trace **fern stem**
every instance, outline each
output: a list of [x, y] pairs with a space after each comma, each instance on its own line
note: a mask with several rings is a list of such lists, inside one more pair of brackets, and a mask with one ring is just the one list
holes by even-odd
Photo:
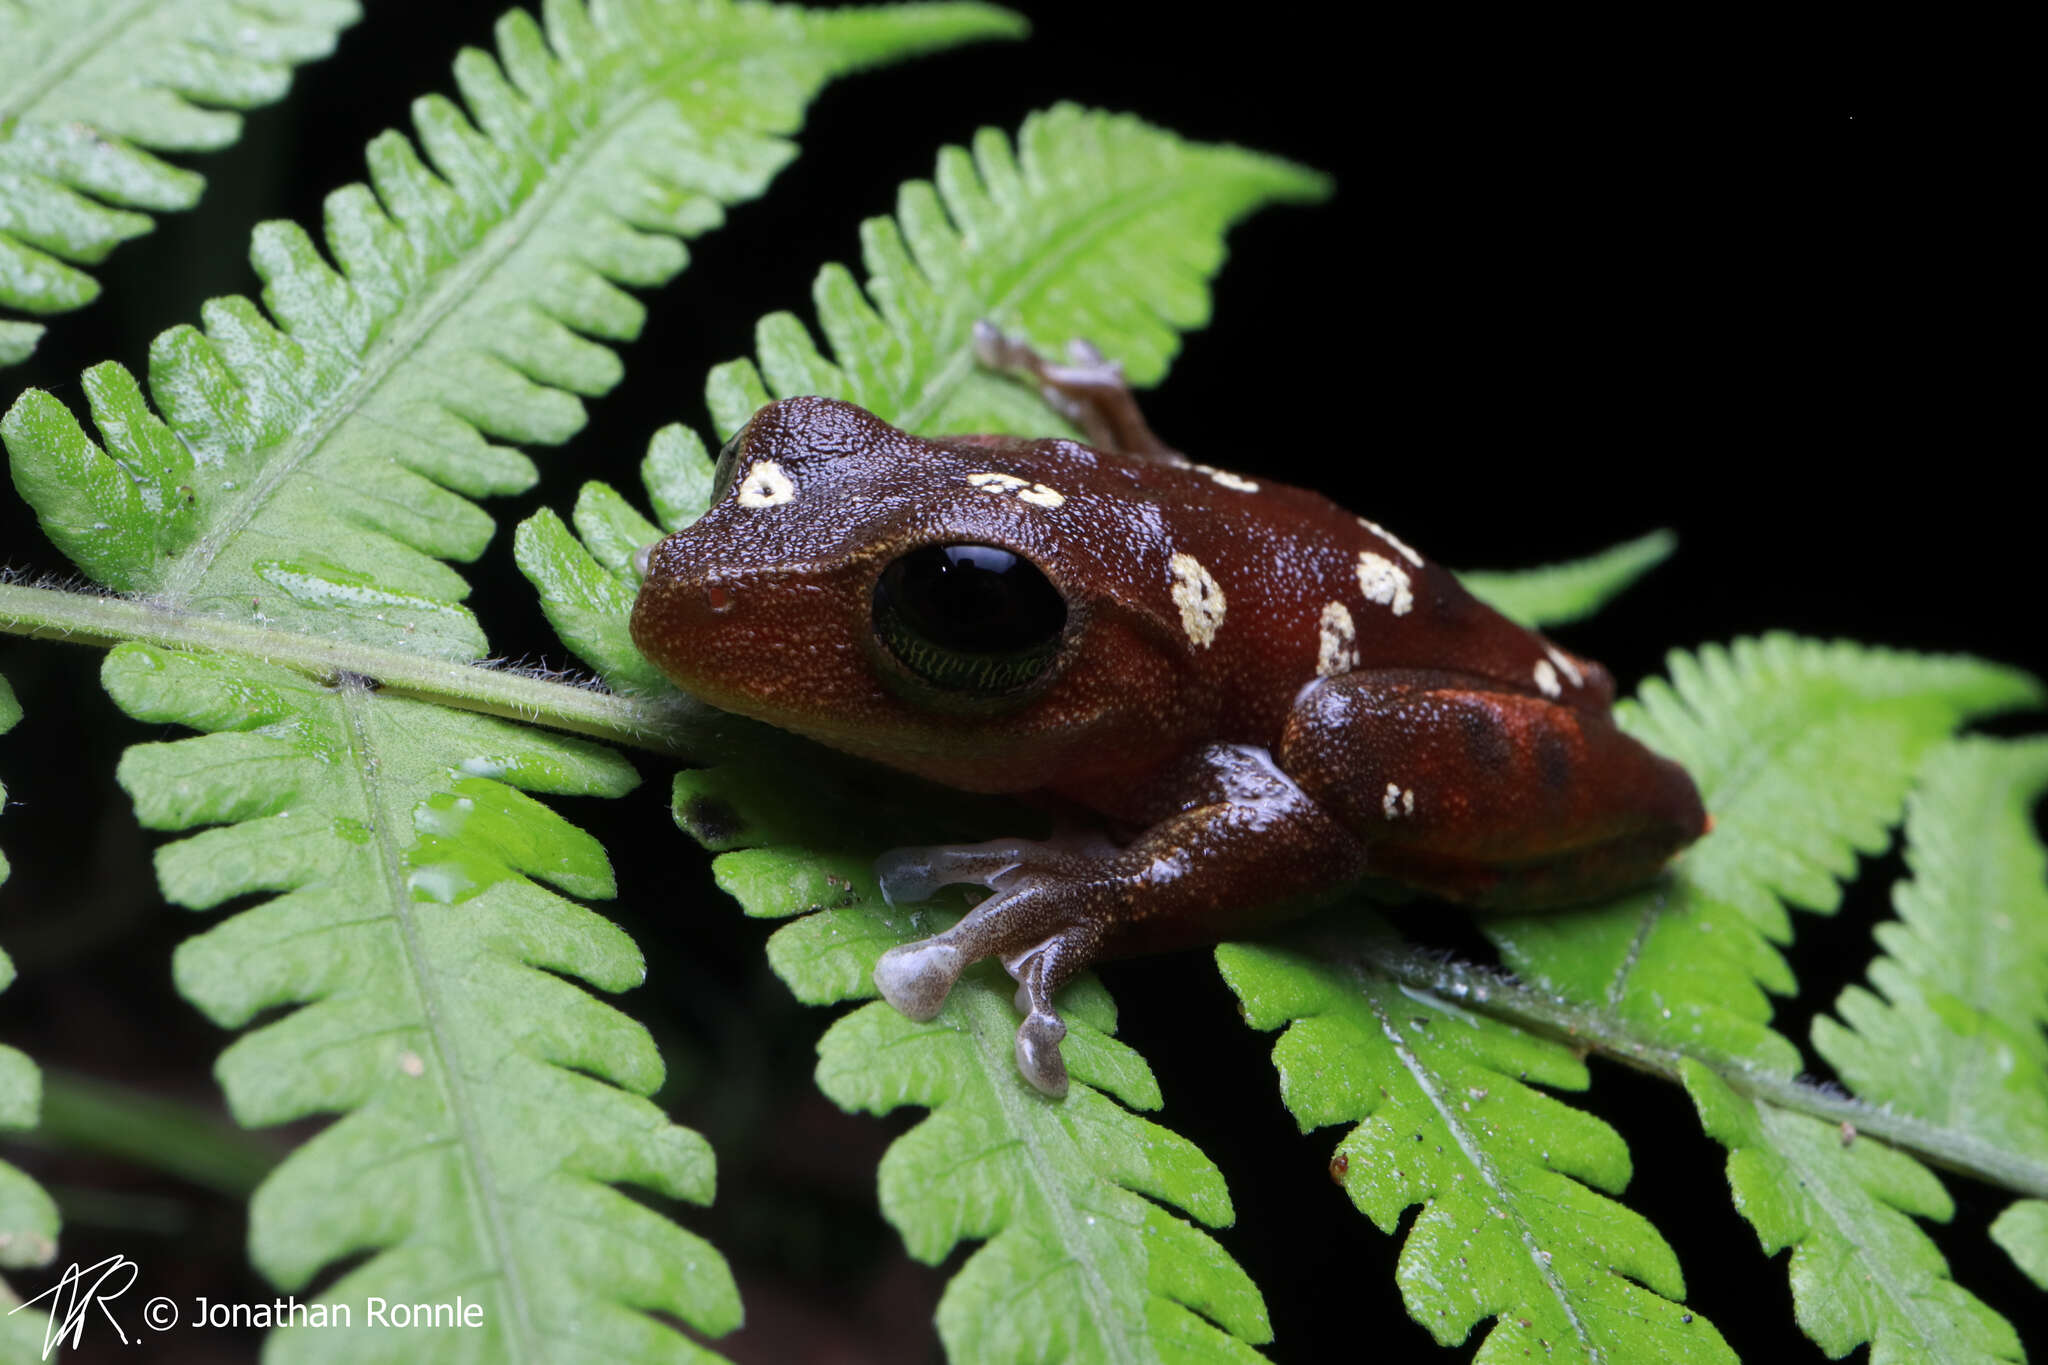
[[1844, 1136], [1873, 1136], [1950, 1171], [2026, 1196], [2048, 1197], [2048, 1161], [2024, 1156], [1963, 1131], [1860, 1101], [1846, 1093], [1719, 1053], [1678, 1049], [1641, 1040], [1617, 1017], [1531, 987], [1493, 971], [1431, 955], [1391, 938], [1371, 941], [1318, 939], [1318, 948], [1361, 970], [1376, 972], [1412, 990], [1427, 991], [1445, 1004], [1505, 1020], [1666, 1079], [1679, 1080], [1682, 1061], [1691, 1060], [1708, 1067], [1741, 1095], [1844, 1127]]
[[663, 700], [622, 696], [575, 682], [266, 628], [181, 612], [140, 599], [0, 582], [0, 632], [104, 647], [131, 640], [178, 648], [205, 650], [260, 659], [325, 679], [345, 672], [369, 679], [389, 691], [695, 761], [713, 761], [745, 744], [751, 726], [686, 698]]
[[39, 1126], [15, 1138], [60, 1150], [93, 1152], [170, 1174], [233, 1199], [246, 1199], [286, 1152], [281, 1144], [240, 1128], [207, 1108], [49, 1067], [44, 1072]]

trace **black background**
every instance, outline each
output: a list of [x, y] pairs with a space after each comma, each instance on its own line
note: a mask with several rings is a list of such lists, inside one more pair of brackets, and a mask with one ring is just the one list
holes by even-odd
[[[1030, 41], [971, 48], [834, 84], [816, 101], [798, 161], [723, 230], [693, 244], [691, 269], [656, 296], [622, 384], [566, 449], [536, 451], [544, 482], [491, 508], [505, 529], [472, 576], [485, 630], [505, 656], [568, 665], [509, 563], [509, 527], [540, 505], [566, 509], [586, 477], [629, 486], [649, 432], [671, 419], [706, 427], [701, 376], [751, 347], [753, 319], [778, 307], [809, 313], [810, 278], [825, 260], [856, 261], [858, 221], [890, 210], [900, 181], [929, 174], [935, 149], [1063, 98], [1136, 112], [1193, 137], [1243, 142], [1333, 173], [1340, 189], [1327, 206], [1265, 212], [1233, 234], [1210, 329], [1194, 335], [1148, 409], [1157, 431], [1201, 460], [1322, 488], [1454, 566], [1504, 568], [1577, 556], [1660, 525], [1680, 532], [1680, 555], [1597, 620], [1559, 633], [1633, 686], [1672, 648], [1777, 628], [2044, 665], [2037, 591], [2039, 436], [2011, 430], [2019, 259], [1997, 119], [1959, 119], [1907, 37], [1555, 28], [1447, 16], [1433, 25], [1287, 9], [1200, 23], [1175, 11], [1036, 6]], [[933, 1358], [928, 1316], [946, 1273], [910, 1265], [873, 1211], [873, 1162], [909, 1120], [842, 1117], [810, 1087], [811, 1047], [827, 1016], [792, 1003], [760, 962], [765, 928], [733, 913], [663, 809], [666, 765], [640, 758], [647, 785], [625, 801], [561, 803], [612, 850], [623, 891], [615, 912], [649, 956], [650, 983], [620, 1003], [654, 1030], [672, 1070], [662, 1103], [713, 1140], [721, 1162], [718, 1206], [684, 1216], [735, 1261], [750, 1325], [721, 1346], [740, 1361], [896, 1362]], [[0, 936], [23, 972], [0, 1005], [0, 1035], [41, 1061], [218, 1105], [205, 1068], [226, 1038], [170, 993], [168, 950], [206, 921], [161, 907], [146, 867], [150, 845], [109, 776], [121, 746], [158, 734], [119, 716], [96, 687], [96, 652], [0, 641], [30, 722], [0, 744], [11, 799], [0, 834], [17, 871], [0, 896]], [[1219, 1238], [1265, 1289], [1282, 1361], [1429, 1358], [1429, 1338], [1404, 1315], [1391, 1273], [1398, 1247], [1354, 1213], [1324, 1171], [1339, 1129], [1299, 1137], [1277, 1101], [1265, 1037], [1246, 1031], [1204, 955], [1111, 968], [1126, 1037], [1155, 1065], [1168, 1101], [1163, 1120], [1204, 1147], [1229, 1177], [1239, 1221]], [[361, 175], [361, 145], [447, 76], [457, 46], [488, 43], [496, 3], [382, 4], [227, 153], [185, 159], [210, 177], [206, 200], [101, 267], [103, 302], [60, 320], [32, 363], [0, 375], [0, 402], [34, 383], [81, 407], [77, 371], [109, 356], [143, 370], [149, 338], [221, 292], [254, 292], [246, 231], [262, 217], [317, 222], [323, 193]], [[1599, 1063], [1583, 1104], [1624, 1131], [1636, 1164], [1627, 1199], [1675, 1244], [1695, 1306], [1750, 1360], [1820, 1358], [1793, 1328], [1783, 1254], [1768, 1262], [1724, 1195], [1721, 1157], [1675, 1089]], [[83, 1186], [119, 1196], [96, 1214], [72, 1200], [65, 1259], [121, 1250], [142, 1262], [151, 1290], [255, 1301], [268, 1294], [241, 1265], [239, 1205], [132, 1167], [9, 1148], [62, 1195]], [[1872, 860], [1837, 917], [1800, 916], [1791, 958], [1805, 992], [1777, 1020], [1791, 1038], [1865, 968], [1897, 856]], [[1956, 1179], [1957, 1220], [1934, 1233], [1962, 1283], [2022, 1323], [2040, 1302], [1982, 1232], [2005, 1199]], [[41, 573], [66, 567], [17, 503], [0, 504], [0, 565]], [[188, 1331], [153, 1343], [165, 1360], [251, 1359], [254, 1340]], [[1453, 927], [1444, 945], [1481, 955], [1477, 936]]]

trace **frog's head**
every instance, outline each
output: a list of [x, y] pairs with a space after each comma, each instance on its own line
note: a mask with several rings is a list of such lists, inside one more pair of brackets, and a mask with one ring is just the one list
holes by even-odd
[[848, 402], [805, 396], [764, 406], [720, 452], [710, 506], [701, 518], [644, 552], [643, 584], [631, 618], [636, 646], [682, 687], [710, 703], [952, 785], [981, 790], [1030, 790], [1095, 766], [1106, 771], [1171, 751], [1191, 697], [1175, 630], [1113, 589], [1161, 573], [1143, 561], [1159, 538], [1147, 533], [1148, 504], [1104, 494], [1113, 477], [1093, 451], [1071, 442], [912, 437]]

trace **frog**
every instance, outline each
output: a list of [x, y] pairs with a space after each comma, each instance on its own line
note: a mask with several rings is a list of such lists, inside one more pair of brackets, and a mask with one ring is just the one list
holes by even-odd
[[1617, 728], [1611, 672], [1496, 611], [1393, 531], [1310, 490], [1193, 460], [1152, 433], [1118, 364], [1077, 340], [1059, 364], [986, 322], [973, 330], [978, 362], [1039, 392], [1084, 438], [909, 434], [846, 400], [796, 395], [762, 405], [720, 450], [704, 515], [643, 551], [630, 631], [640, 652], [697, 699], [961, 792], [1022, 796], [1060, 813], [1053, 835], [892, 849], [875, 863], [877, 888], [889, 905], [919, 905], [951, 885], [987, 891], [952, 927], [883, 952], [871, 974], [880, 996], [912, 1020], [935, 1018], [965, 968], [994, 957], [1016, 982], [1015, 1064], [1029, 1085], [1055, 1100], [1068, 1092], [1059, 990], [1095, 963], [1261, 934], [1357, 885], [1386, 886], [1482, 912], [1536, 912], [1593, 902], [1652, 880], [1711, 823], [1689, 774]]

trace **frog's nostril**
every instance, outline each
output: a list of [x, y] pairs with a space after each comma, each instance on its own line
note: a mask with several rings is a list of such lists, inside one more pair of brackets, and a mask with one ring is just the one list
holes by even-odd
[[723, 614], [730, 611], [736, 603], [737, 595], [734, 589], [726, 584], [716, 581], [707, 584], [704, 591], [706, 604], [714, 614]]

